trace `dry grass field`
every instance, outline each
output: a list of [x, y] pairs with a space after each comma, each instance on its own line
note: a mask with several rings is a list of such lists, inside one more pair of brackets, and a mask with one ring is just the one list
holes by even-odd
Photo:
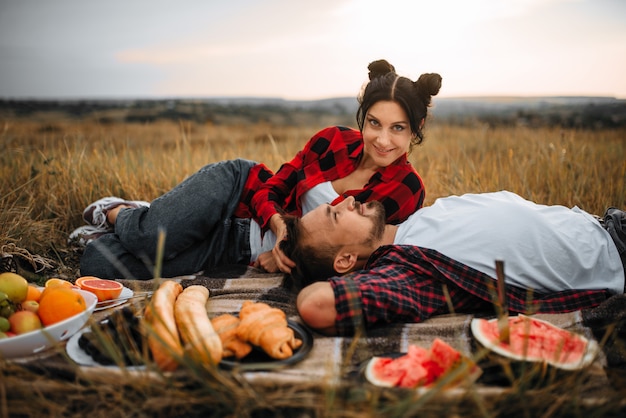
[[[103, 124], [88, 120], [79, 120], [48, 114], [40, 118], [0, 120], [0, 241], [6, 250], [15, 247], [49, 258], [62, 269], [60, 273], [71, 278], [72, 256], [66, 249], [66, 238], [73, 229], [82, 224], [81, 214], [84, 207], [95, 199], [108, 195], [151, 201], [205, 164], [230, 158], [245, 158], [264, 162], [274, 170], [297, 153], [311, 135], [324, 126], [277, 126], [266, 124], [209, 125], [189, 122], [117, 123]], [[578, 206], [592, 213], [601, 214], [607, 206], [626, 207], [626, 130], [579, 131], [555, 128], [491, 127], [478, 124], [470, 128], [434, 123], [427, 128], [425, 142], [411, 153], [410, 159], [425, 181], [428, 205], [439, 196], [506, 189], [540, 203]]]
[[[95, 199], [108, 195], [151, 201], [205, 164], [225, 159], [245, 158], [264, 162], [274, 170], [300, 150], [311, 135], [329, 123], [294, 127], [265, 124], [235, 124], [221, 125], [160, 121], [149, 123], [100, 123], [90, 120], [74, 120], [56, 114], [38, 118], [0, 118], [0, 246], [4, 254], [11, 253], [24, 262], [19, 266], [30, 281], [40, 283], [52, 275], [73, 279], [80, 275], [76, 268], [78, 255], [67, 247], [67, 235], [82, 223], [81, 214], [84, 207]], [[424, 179], [427, 190], [426, 205], [445, 195], [508, 189], [539, 203], [578, 206], [591, 213], [602, 214], [607, 206], [626, 207], [626, 129], [589, 131], [554, 128], [502, 127], [494, 128], [480, 124], [464, 127], [433, 122], [427, 127], [425, 144], [414, 149], [410, 159]], [[341, 393], [316, 393], [311, 389], [294, 387], [266, 393], [263, 399], [240, 382], [225, 383], [218, 389], [209, 385], [203, 374], [193, 375], [189, 381], [169, 381], [161, 388], [161, 382], [143, 382], [126, 375], [121, 383], [118, 375], [87, 382], [64, 381], [60, 383], [45, 380], [46, 372], [0, 363], [0, 417], [13, 416], [4, 401], [11, 398], [11, 385], [27, 390], [20, 382], [32, 381], [37, 395], [34, 416], [58, 416], [60, 401], [52, 396], [66, 397], [77, 405], [99, 406], [108, 412], [89, 416], [184, 416], [202, 411], [205, 416], [310, 416], [303, 407], [321, 401], [315, 408], [330, 417], [391, 416], [441, 416], [441, 409], [408, 405], [406, 400], [393, 398], [395, 394], [373, 397], [352, 387]], [[511, 410], [501, 404], [499, 414], [475, 399], [469, 399], [467, 409], [460, 405], [452, 414], [456, 416], [528, 416], [528, 410], [541, 411], [545, 417], [577, 416], [617, 416], [625, 411], [620, 399], [597, 405], [580, 405], [561, 391], [557, 398], [536, 394], [528, 399], [523, 390], [509, 398]], [[179, 397], [180, 405], [159, 404], [159, 396], [164, 390]], [[133, 400], [152, 396], [150, 411], [133, 410]], [[11, 404], [27, 408], [28, 393], [19, 393], [21, 401]], [[228, 402], [236, 404], [242, 415], [222, 408]], [[264, 410], [264, 405], [282, 405], [282, 409]], [[83, 416], [89, 411], [77, 409], [72, 416]]]

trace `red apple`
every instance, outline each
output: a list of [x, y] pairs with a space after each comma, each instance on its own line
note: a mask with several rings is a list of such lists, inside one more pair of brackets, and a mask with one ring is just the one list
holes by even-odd
[[16, 312], [8, 318], [11, 325], [10, 331], [18, 335], [42, 328], [42, 324], [37, 314], [33, 312], [25, 310], [21, 310]]

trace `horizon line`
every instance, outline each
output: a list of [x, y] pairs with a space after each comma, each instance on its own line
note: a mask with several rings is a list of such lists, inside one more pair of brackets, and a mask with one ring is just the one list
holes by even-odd
[[[177, 95], [163, 96], [152, 95], [140, 96], [111, 96], [96, 95], [92, 96], [75, 96], [39, 97], [35, 96], [25, 97], [6, 97], [0, 96], [0, 101], [118, 101], [141, 100], [250, 100], [261, 100], [291, 102], [313, 102], [333, 100], [357, 99], [356, 97], [348, 96], [334, 96], [323, 98], [300, 99], [275, 96], [226, 96], [222, 95], [210, 96]], [[447, 96], [433, 97], [433, 101], [446, 100], [481, 100], [490, 99], [494, 100], [519, 99], [524, 99], [528, 100], [537, 99], [597, 99], [621, 101], [626, 99], [621, 97], [606, 95], [566, 95], [562, 94], [554, 95], [504, 95], [487, 94], [483, 95], [471, 95]]]

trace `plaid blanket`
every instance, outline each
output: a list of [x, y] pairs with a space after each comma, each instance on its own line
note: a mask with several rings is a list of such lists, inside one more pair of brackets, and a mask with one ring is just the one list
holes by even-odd
[[[367, 335], [355, 337], [328, 337], [312, 331], [313, 345], [308, 355], [299, 362], [272, 370], [247, 371], [242, 374], [251, 382], [262, 381], [293, 383], [305, 383], [316, 382], [329, 385], [362, 381], [364, 365], [373, 356], [407, 351], [409, 345], [417, 345], [427, 348], [437, 336], [465, 355], [474, 358], [478, 351], [477, 343], [471, 336], [470, 325], [473, 315], [456, 314], [439, 316], [419, 324], [395, 324], [367, 331]], [[244, 301], [264, 302], [285, 312], [290, 320], [302, 324], [295, 307], [296, 295], [285, 283], [282, 275], [268, 274], [250, 267], [236, 266], [207, 271], [201, 275], [176, 278], [184, 287], [197, 284], [205, 286], [211, 291], [207, 308], [211, 317], [224, 313], [237, 313]], [[579, 312], [565, 314], [536, 316], [565, 329], [576, 331], [590, 339], [594, 339], [592, 332], [583, 326]], [[586, 379], [592, 391], [596, 388], [600, 390], [607, 388], [607, 377], [604, 371], [606, 363], [605, 357], [601, 355], [587, 371], [589, 375]], [[483, 374], [477, 384], [485, 390], [494, 390], [510, 384], [501, 374], [491, 372], [488, 364], [483, 364]], [[137, 292], [155, 289], [158, 284], [153, 281], [122, 281], [123, 284]]]
[[[272, 369], [239, 371], [240, 375], [249, 382], [260, 387], [309, 387], [313, 388], [346, 387], [358, 388], [366, 383], [363, 373], [366, 362], [374, 356], [407, 351], [409, 345], [417, 345], [428, 348], [437, 336], [468, 357], [476, 359], [484, 372], [471, 390], [484, 398], [505, 396], [512, 385], [511, 380], [502, 373], [502, 368], [490, 362], [482, 362], [478, 355], [481, 351], [471, 334], [470, 325], [473, 315], [457, 314], [434, 317], [419, 324], [395, 324], [367, 331], [367, 335], [351, 337], [328, 337], [312, 331], [312, 349], [300, 361]], [[245, 300], [264, 302], [285, 312], [290, 320], [303, 326], [295, 308], [296, 294], [285, 284], [283, 275], [268, 274], [249, 267], [239, 266], [208, 271], [200, 275], [174, 278], [185, 287], [196, 284], [206, 286], [210, 291], [210, 297], [207, 307], [211, 317], [224, 313], [237, 313]], [[62, 353], [60, 348], [15, 361], [31, 370], [44, 371], [51, 376], [65, 376], [69, 379], [74, 379], [77, 367], [86, 375], [100, 376], [109, 375], [113, 372], [111, 368], [76, 366]], [[606, 357], [601, 354], [591, 367], [576, 375], [576, 384], [590, 401], [601, 399], [616, 381], [624, 385], [623, 369], [612, 375], [606, 367]], [[537, 316], [565, 329], [572, 330], [594, 339], [592, 331], [583, 326], [580, 312], [566, 314]], [[119, 280], [136, 293], [155, 290], [160, 282]], [[448, 396], [469, 396], [464, 388], [447, 391]], [[109, 315], [112, 309], [94, 313], [94, 319], [98, 320]]]

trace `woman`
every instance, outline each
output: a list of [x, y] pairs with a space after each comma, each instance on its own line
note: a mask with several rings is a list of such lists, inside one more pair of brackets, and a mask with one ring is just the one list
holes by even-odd
[[[423, 141], [423, 127], [432, 96], [438, 94], [442, 78], [437, 74], [423, 74], [416, 82], [397, 75], [393, 66], [383, 59], [369, 64], [369, 81], [359, 96], [360, 105], [357, 114], [358, 130], [342, 127], [329, 127], [317, 133], [291, 161], [284, 164], [274, 176], [264, 165], [240, 159], [207, 165], [174, 188], [151, 203], [127, 201], [117, 198], [103, 198], [86, 208], [83, 215], [88, 224], [97, 227], [99, 237], [87, 245], [81, 261], [81, 274], [107, 278], [132, 277], [146, 280], [152, 277], [159, 230], [165, 230], [167, 235], [163, 253], [162, 277], [169, 277], [194, 273], [213, 266], [225, 264], [252, 264], [269, 272], [289, 272], [294, 265], [280, 250], [278, 244], [285, 235], [285, 226], [279, 214], [286, 213], [300, 216], [322, 203], [337, 202], [351, 195], [359, 201], [380, 200], [385, 207], [388, 223], [399, 223], [422, 206], [425, 194], [422, 180], [406, 158], [413, 147]], [[77, 230], [71, 236], [80, 237], [81, 231]]]

